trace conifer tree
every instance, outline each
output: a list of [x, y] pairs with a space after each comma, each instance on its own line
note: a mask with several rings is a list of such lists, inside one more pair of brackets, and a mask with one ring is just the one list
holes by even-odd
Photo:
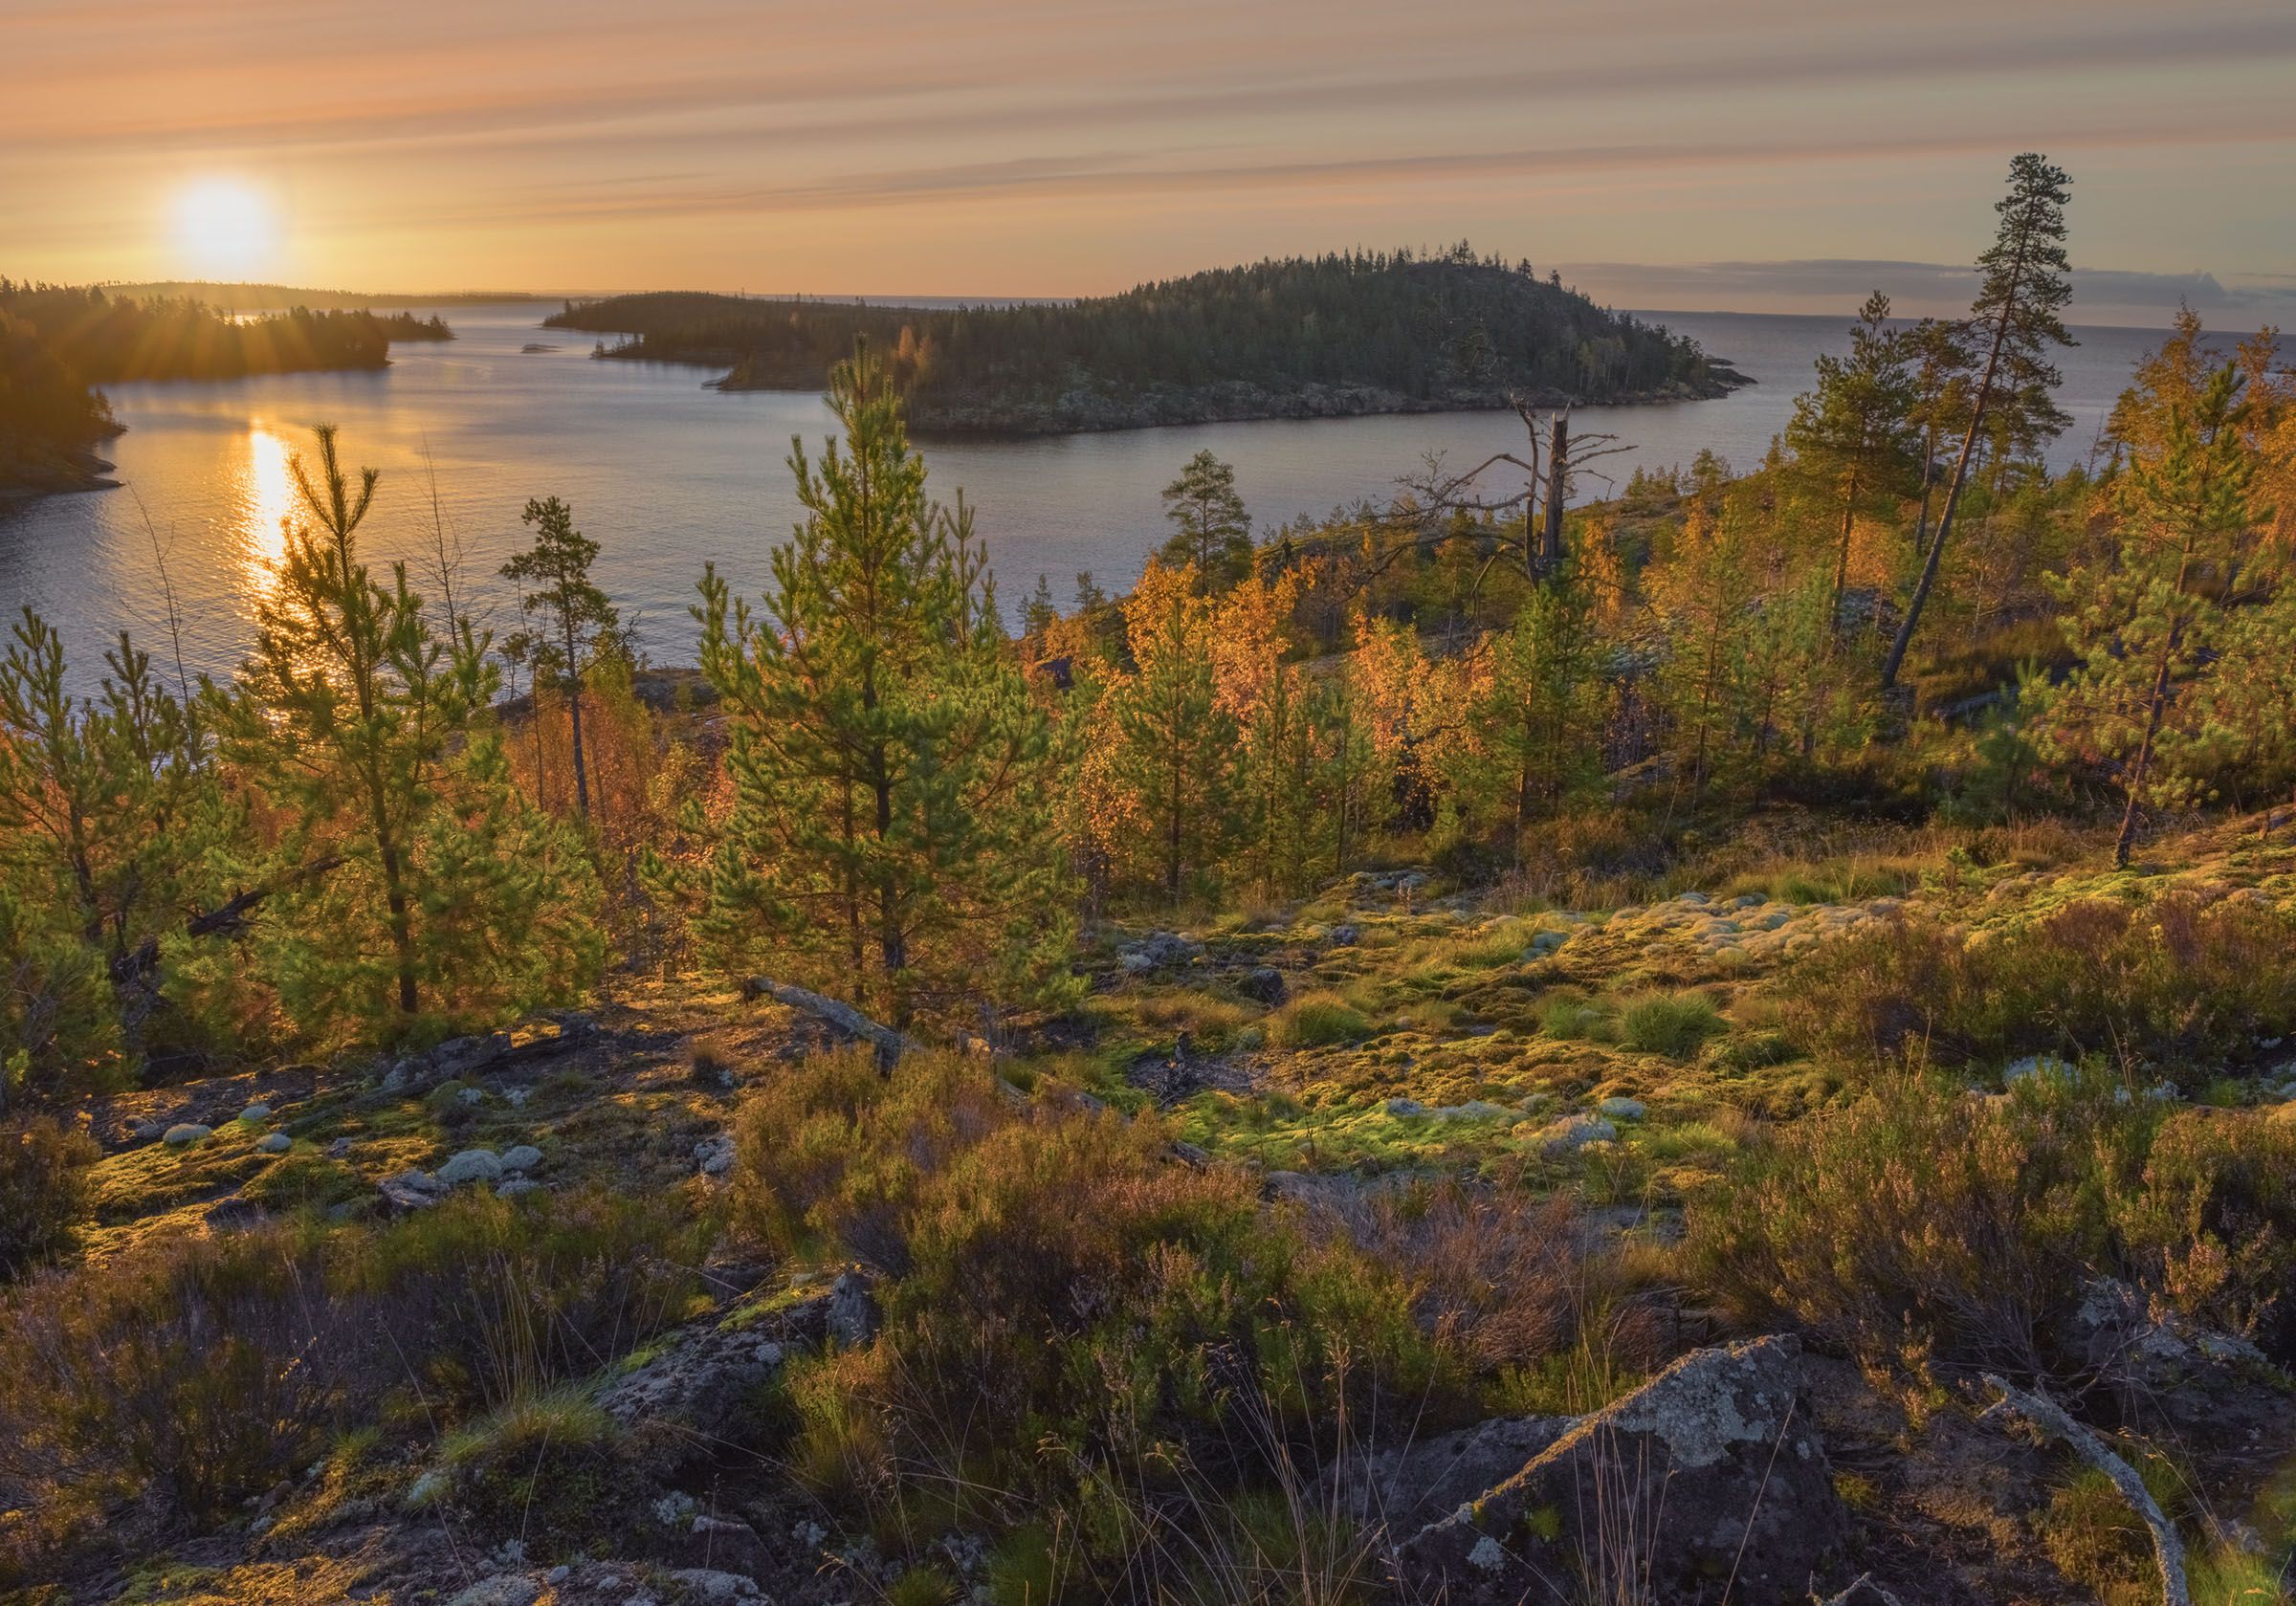
[[2139, 452], [2120, 489], [2121, 548], [2113, 561], [2079, 569], [2060, 586], [2086, 660], [2049, 701], [2051, 757], [2100, 760], [2113, 769], [2126, 802], [2114, 849], [2116, 865], [2127, 866], [2141, 818], [2148, 807], [2187, 802], [2197, 790], [2189, 760], [2207, 737], [2204, 698], [2190, 693], [2213, 671], [2228, 619], [2223, 601], [2248, 556], [2257, 521], [2249, 495], [2256, 463], [2241, 434], [2244, 380], [2236, 364], [2217, 369], [2196, 402], [2168, 399], [2157, 451]]
[[1938, 453], [1942, 440], [1966, 429], [1972, 378], [1967, 328], [1957, 320], [1924, 318], [1903, 334], [1904, 351], [1910, 364], [1913, 397], [1907, 420], [1919, 433], [1922, 445], [1918, 471], [1919, 505], [1913, 547], [1916, 557], [1926, 556], [1931, 535], [1931, 516]]
[[1797, 398], [1784, 436], [1801, 474], [1816, 485], [1838, 529], [1830, 596], [1831, 619], [1828, 640], [1838, 633], [1842, 600], [1846, 587], [1856, 518], [1862, 515], [1889, 510], [1908, 488], [1915, 466], [1910, 418], [1916, 398], [1901, 338], [1888, 327], [1890, 302], [1877, 290], [1862, 304], [1847, 357], [1819, 356], [1817, 388]]
[[2072, 344], [2060, 315], [2071, 297], [2064, 241], [2066, 231], [2063, 216], [2070, 179], [2038, 154], [2024, 153], [2012, 161], [2008, 194], [1996, 207], [2000, 219], [1997, 241], [1977, 260], [1983, 278], [1970, 314], [1973, 337], [1987, 352], [1972, 387], [1968, 424], [1938, 522], [1899, 628], [1881, 668], [1881, 686], [1893, 687], [1936, 578], [1962, 494], [1995, 407], [2013, 409], [2035, 424], [2059, 417], [2047, 396], [2062, 377], [2047, 360], [2051, 346]]
[[[21, 1018], [11, 1038], [29, 1056], [19, 1077], [94, 1085], [127, 1065], [145, 1043], [161, 946], [209, 896], [208, 858], [228, 837], [233, 814], [218, 789], [199, 709], [169, 692], [124, 631], [110, 651], [97, 697], [77, 700], [68, 693], [65, 657], [58, 633], [27, 606], [0, 661], [0, 893], [16, 901], [5, 916], [8, 947], [16, 955], [12, 1001]], [[111, 989], [85, 984], [90, 978], [111, 978]]]
[[1646, 578], [1650, 607], [1666, 639], [1660, 679], [1675, 744], [1678, 781], [1687, 781], [1694, 793], [1702, 793], [1718, 774], [1733, 768], [1747, 726], [1745, 639], [1757, 588], [1744, 510], [1728, 501], [1717, 515], [1702, 501], [1690, 503], [1685, 526], [1667, 562], [1654, 566]]
[[789, 460], [806, 517], [775, 551], [762, 618], [735, 604], [714, 570], [702, 581], [702, 671], [729, 712], [732, 808], [708, 871], [702, 934], [727, 964], [784, 954], [807, 962], [819, 980], [906, 1016], [920, 1003], [949, 1002], [984, 973], [1032, 986], [1050, 975], [1068, 926], [1050, 809], [1054, 768], [1049, 723], [1031, 699], [982, 578], [968, 509], [942, 507], [927, 495], [925, 463], [909, 446], [898, 393], [866, 349], [833, 371], [828, 402], [844, 433], [814, 459], [794, 440]]
[[1236, 490], [1234, 469], [1205, 449], [1195, 454], [1161, 494], [1174, 532], [1158, 554], [1167, 569], [1190, 566], [1199, 585], [1208, 592], [1222, 591], [1247, 573], [1252, 560], [1250, 522], [1244, 502]]
[[1592, 606], [1574, 569], [1568, 565], [1529, 595], [1513, 625], [1491, 641], [1491, 680], [1473, 717], [1490, 734], [1490, 754], [1504, 775], [1518, 864], [1525, 835], [1533, 820], [1582, 795], [1601, 776], [1601, 741], [1607, 698], [1601, 671], [1607, 654], [1596, 629]]
[[288, 1012], [310, 1027], [350, 1025], [396, 1036], [416, 1028], [424, 1013], [492, 1015], [577, 998], [594, 979], [602, 952], [585, 907], [595, 896], [594, 873], [577, 846], [511, 790], [485, 710], [497, 685], [486, 641], [466, 625], [451, 641], [438, 636], [399, 562], [383, 581], [360, 558], [357, 535], [373, 503], [377, 471], [345, 472], [333, 427], [320, 428], [316, 464], [294, 460], [300, 517], [289, 526], [274, 586], [258, 601], [255, 646], [229, 693], [213, 699], [228, 757], [261, 782], [296, 820], [284, 848], [327, 872], [292, 880], [292, 891], [263, 905], [271, 970]]
[[[557, 496], [529, 500], [520, 518], [537, 531], [532, 546], [513, 556], [501, 568], [502, 577], [534, 587], [522, 595], [521, 605], [528, 613], [541, 615], [569, 711], [572, 762], [578, 811], [586, 817], [590, 810], [590, 793], [585, 749], [582, 693], [585, 668], [600, 637], [618, 628], [618, 613], [606, 594], [590, 582], [589, 569], [601, 548], [573, 526], [571, 509]], [[539, 693], [541, 676], [538, 671], [535, 718], [541, 717]]]
[[1113, 757], [1116, 776], [1140, 804], [1164, 893], [1177, 904], [1191, 873], [1207, 874], [1224, 855], [1230, 838], [1240, 736], [1234, 716], [1221, 706], [1212, 652], [1212, 604], [1198, 593], [1198, 578], [1192, 564], [1170, 569], [1154, 561], [1123, 607], [1136, 670], [1111, 686], [1110, 700], [1116, 738]]

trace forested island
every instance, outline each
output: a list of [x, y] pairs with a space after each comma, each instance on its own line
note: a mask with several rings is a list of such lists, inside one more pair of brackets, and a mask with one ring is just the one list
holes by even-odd
[[926, 308], [665, 292], [568, 304], [548, 326], [629, 337], [600, 356], [723, 366], [720, 389], [818, 389], [829, 366], [866, 339], [906, 389], [913, 427], [925, 433], [1042, 434], [1265, 418], [1306, 418], [1503, 407], [1521, 402], [1643, 402], [1719, 396], [1745, 380], [1685, 338], [1599, 306], [1551, 275], [1476, 255], [1465, 243], [1438, 254], [1356, 253], [1268, 261], [1142, 285], [1119, 295], [1057, 303]]
[[442, 319], [403, 312], [384, 317], [365, 311], [314, 312], [302, 307], [271, 316], [234, 318], [196, 299], [136, 299], [91, 287], [33, 284], [0, 278], [0, 513], [34, 495], [107, 485], [95, 445], [122, 431], [97, 385], [166, 380], [228, 380], [261, 374], [385, 367], [392, 341], [452, 341], [453, 333]]

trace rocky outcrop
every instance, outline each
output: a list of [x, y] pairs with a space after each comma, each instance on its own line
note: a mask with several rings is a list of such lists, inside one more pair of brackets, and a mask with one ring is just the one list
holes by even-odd
[[1812, 1580], [1846, 1538], [1847, 1525], [1824, 1453], [1799, 1397], [1799, 1342], [1783, 1336], [1692, 1353], [1642, 1388], [1578, 1422], [1507, 1478], [1407, 1539], [1400, 1551], [1400, 1569], [1415, 1589], [1440, 1591], [1449, 1606], [1499, 1606], [1526, 1599], [1612, 1597], [1631, 1580], [1639, 1596], [1687, 1606], [1729, 1598], [1748, 1606], [1808, 1599]]

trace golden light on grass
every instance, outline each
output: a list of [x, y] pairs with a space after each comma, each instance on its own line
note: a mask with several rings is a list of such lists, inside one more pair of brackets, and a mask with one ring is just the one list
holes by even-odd
[[170, 206], [173, 241], [188, 271], [200, 276], [221, 278], [252, 276], [273, 268], [279, 236], [272, 201], [256, 187], [238, 180], [217, 178], [196, 181], [177, 192]]

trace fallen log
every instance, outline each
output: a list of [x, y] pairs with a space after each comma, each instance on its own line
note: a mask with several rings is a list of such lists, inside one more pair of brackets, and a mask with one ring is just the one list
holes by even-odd
[[850, 1036], [872, 1045], [880, 1069], [890, 1070], [904, 1054], [922, 1051], [924, 1045], [905, 1034], [877, 1023], [850, 1004], [809, 990], [763, 977], [751, 977], [742, 985], [746, 997], [768, 997], [790, 1008], [824, 1021]]
[[2062, 1440], [2081, 1458], [2105, 1474], [2152, 1532], [2165, 1606], [2190, 1606], [2182, 1543], [2173, 1523], [2165, 1515], [2134, 1468], [2042, 1392], [2019, 1390], [1998, 1375], [1985, 1374], [1981, 1380], [1999, 1394], [2001, 1399], [1985, 1414], [2005, 1411], [2025, 1419], [2048, 1437]]

